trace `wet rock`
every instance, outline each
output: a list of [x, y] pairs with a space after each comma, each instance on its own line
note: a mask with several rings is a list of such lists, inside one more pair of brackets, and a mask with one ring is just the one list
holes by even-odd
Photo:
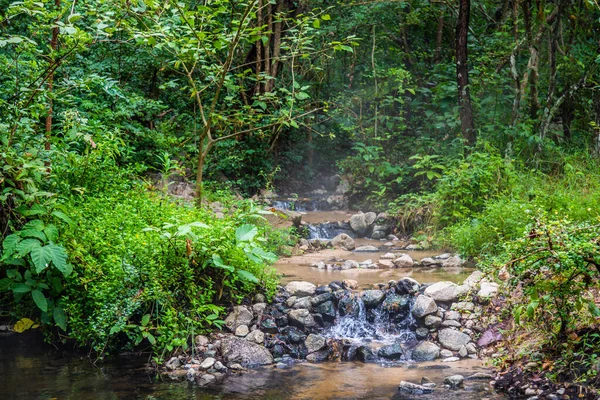
[[329, 354], [327, 350], [321, 350], [310, 354], [306, 356], [306, 360], [314, 363], [327, 361]]
[[431, 342], [422, 342], [417, 345], [413, 350], [412, 355], [412, 359], [416, 361], [430, 361], [434, 360], [438, 358], [440, 354], [440, 348], [435, 344]]
[[367, 308], [374, 308], [378, 306], [382, 302], [385, 295], [384, 291], [378, 290], [366, 290], [362, 292], [362, 299], [364, 303]]
[[331, 241], [332, 246], [337, 247], [339, 247], [345, 250], [351, 251], [352, 250], [356, 247], [354, 239], [348, 235], [343, 233], [334, 237]]
[[311, 328], [316, 326], [316, 323], [313, 317], [307, 309], [298, 309], [292, 310], [288, 313], [288, 320], [289, 324], [298, 328], [301, 329]]
[[429, 286], [425, 289], [424, 294], [432, 298], [437, 302], [452, 302], [457, 300], [457, 285], [451, 282], [447, 281], [441, 281]]
[[408, 277], [404, 277], [395, 284], [397, 293], [400, 294], [414, 294], [420, 291], [420, 284], [414, 279]]
[[414, 266], [414, 262], [412, 258], [407, 254], [404, 254], [397, 258], [393, 261], [394, 265], [398, 268], [411, 268]]
[[376, 247], [371, 245], [364, 245], [366, 246], [362, 246], [356, 247], [354, 251], [357, 252], [377, 252], [380, 250]]
[[483, 373], [479, 372], [481, 373], [476, 373], [466, 378], [466, 380], [485, 381], [490, 381], [494, 379], [494, 376], [491, 374]]
[[433, 393], [434, 389], [413, 383], [405, 381], [401, 381], [398, 388], [399, 392], [404, 395], [419, 395]]
[[292, 326], [289, 326], [282, 330], [282, 333], [287, 336], [290, 343], [294, 344], [298, 344], [304, 342], [304, 341], [307, 337], [307, 335], [297, 328]]
[[440, 357], [444, 359], [446, 359], [454, 356], [454, 353], [453, 355], [452, 351], [446, 349], [442, 349], [440, 352]]
[[312, 267], [316, 268], [321, 270], [326, 269], [327, 266], [326, 266], [325, 262], [321, 261], [320, 261], [316, 263], [312, 263], [311, 266]]
[[[367, 222], [366, 214], [360, 213], [351, 216], [349, 223], [353, 231], [357, 233], [360, 236], [364, 236], [367, 232], [370, 223]], [[374, 221], [374, 217], [372, 222]]]
[[481, 287], [478, 293], [478, 297], [481, 299], [488, 299], [492, 297], [495, 297], [498, 291], [498, 284], [493, 282], [481, 282]]
[[309, 311], [313, 308], [312, 307], [311, 297], [306, 296], [296, 300], [293, 305], [294, 310], [295, 309], [308, 309]]
[[244, 337], [249, 334], [249, 330], [248, 326], [244, 325], [241, 325], [237, 327], [235, 331], [235, 335], [239, 337]]
[[263, 314], [267, 306], [267, 304], [263, 302], [259, 302], [261, 303], [255, 303], [252, 307], [252, 309], [255, 315], [259, 316], [259, 315]]
[[327, 321], [332, 321], [334, 320], [336, 316], [335, 307], [332, 301], [327, 301], [325, 302], [320, 304], [314, 308], [314, 311], [322, 316], [323, 319]]
[[323, 336], [315, 334], [310, 334], [305, 340], [304, 344], [305, 344], [308, 354], [313, 353], [323, 349], [326, 345], [326, 340]]
[[421, 318], [427, 315], [436, 313], [438, 308], [434, 300], [430, 297], [423, 295], [419, 295], [416, 300], [413, 306], [412, 311], [413, 316], [417, 318]]
[[268, 333], [277, 333], [278, 329], [278, 325], [277, 324], [273, 318], [267, 318], [260, 322], [260, 324], [261, 330]]
[[245, 306], [235, 306], [232, 312], [227, 316], [225, 320], [225, 324], [230, 331], [235, 332], [238, 326], [243, 325], [249, 326], [252, 322], [253, 318], [253, 314], [249, 308]]
[[196, 378], [196, 384], [199, 386], [207, 386], [213, 383], [215, 383], [216, 379], [215, 375], [207, 374], [200, 375], [202, 376]]
[[200, 365], [200, 369], [204, 370], [208, 370], [210, 368], [214, 365], [216, 361], [214, 358], [210, 357], [202, 361], [202, 362]]
[[403, 310], [407, 309], [409, 305], [409, 296], [403, 296], [395, 294], [387, 295], [384, 301], [382, 308], [390, 313], [394, 313]]
[[390, 360], [399, 360], [403, 356], [404, 352], [402, 347], [398, 342], [393, 344], [381, 347], [378, 351], [378, 356]]
[[170, 370], [174, 370], [178, 368], [182, 365], [181, 361], [176, 357], [172, 357], [165, 365], [166, 368]]
[[291, 296], [302, 297], [307, 296], [311, 296], [315, 293], [316, 287], [315, 285], [309, 282], [303, 281], [292, 281], [285, 286], [286, 290]]
[[358, 262], [354, 260], [345, 260], [341, 267], [342, 270], [355, 269], [360, 267], [358, 266], [360, 266]]
[[442, 260], [435, 259], [430, 257], [429, 257], [422, 259], [420, 262], [422, 266], [429, 267], [436, 267], [441, 265], [442, 264]]
[[371, 234], [371, 239], [376, 240], [380, 240], [385, 238], [387, 233], [386, 234], [386, 230], [379, 230], [375, 229], [380, 227], [377, 224], [374, 228], [372, 235]]
[[344, 280], [342, 284], [344, 288], [351, 290], [354, 290], [358, 288], [358, 282], [355, 280], [347, 279], [345, 280]]
[[466, 334], [456, 330], [449, 328], [439, 330], [438, 335], [438, 340], [440, 344], [446, 348], [455, 351], [459, 351], [463, 345], [464, 346], [471, 341], [471, 338]]
[[321, 285], [323, 286], [318, 286], [315, 291], [315, 298], [323, 294], [329, 293], [330, 294], [332, 293], [332, 289], [329, 286], [325, 285]]
[[440, 326], [442, 322], [441, 318], [434, 315], [429, 315], [425, 317], [424, 322], [425, 326], [432, 329], [436, 329]]
[[359, 311], [359, 307], [358, 300], [352, 296], [346, 295], [340, 299], [338, 304], [338, 308], [340, 316], [351, 315], [357, 318]]
[[444, 261], [442, 265], [443, 268], [456, 268], [461, 267], [464, 263], [464, 261], [458, 256], [452, 256]]
[[367, 363], [377, 362], [377, 358], [370, 347], [366, 346], [360, 346], [356, 351], [356, 358], [357, 360], [362, 362]]
[[417, 339], [421, 340], [426, 339], [429, 335], [429, 331], [427, 328], [421, 327], [416, 329], [415, 333], [417, 337]]
[[246, 336], [246, 340], [248, 340], [254, 342], [258, 344], [264, 344], [265, 336], [263, 332], [259, 330], [255, 330], [251, 332]]
[[320, 294], [311, 298], [311, 302], [312, 306], [316, 306], [322, 303], [333, 300], [334, 298], [333, 294], [330, 292], [326, 292], [321, 294]]
[[269, 351], [264, 347], [255, 343], [242, 339], [234, 337], [222, 340], [220, 347], [221, 353], [226, 363], [238, 363], [243, 366], [266, 365], [273, 363], [273, 357]]
[[446, 377], [444, 380], [444, 384], [446, 384], [450, 386], [450, 388], [455, 389], [463, 386], [464, 378], [462, 375], [451, 375], [453, 376]]

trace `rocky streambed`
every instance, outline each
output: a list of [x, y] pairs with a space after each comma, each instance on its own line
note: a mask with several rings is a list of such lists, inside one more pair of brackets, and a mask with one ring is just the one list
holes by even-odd
[[[358, 282], [351, 280], [337, 281], [318, 286], [306, 281], [293, 281], [281, 287], [270, 303], [265, 302], [264, 296], [258, 294], [251, 303], [234, 307], [225, 320], [228, 333], [216, 333], [208, 337], [200, 335], [195, 338], [195, 347], [193, 353], [172, 358], [165, 364], [164, 373], [175, 379], [186, 379], [200, 386], [213, 386], [225, 381], [232, 374], [238, 374], [260, 366], [281, 369], [293, 368], [299, 364], [310, 363], [342, 362], [368, 364], [390, 367], [417, 365], [423, 362], [435, 362], [434, 366], [442, 368], [461, 360], [478, 360], [482, 355], [476, 339], [486, 328], [481, 322], [482, 307], [496, 294], [497, 285], [486, 280], [480, 272], [473, 272], [463, 283], [441, 282], [429, 285], [422, 284], [411, 278], [405, 278], [375, 285], [373, 289], [358, 291]], [[398, 380], [399, 393], [424, 394], [431, 393], [437, 385], [458, 388], [463, 387], [465, 379], [478, 380], [493, 380], [490, 374], [464, 376], [455, 374], [446, 376], [447, 380], [438, 383], [421, 380], [411, 382]]]

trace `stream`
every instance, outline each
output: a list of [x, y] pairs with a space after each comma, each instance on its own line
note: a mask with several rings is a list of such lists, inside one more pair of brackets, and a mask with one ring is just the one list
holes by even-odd
[[[443, 382], [445, 377], [458, 374], [467, 377], [479, 372], [490, 373], [483, 360], [466, 358], [459, 361], [446, 363], [438, 361], [416, 363], [410, 359], [391, 362], [381, 359], [375, 362], [347, 361], [333, 361], [321, 363], [294, 362], [271, 365], [241, 373], [228, 374], [221, 384], [203, 388], [186, 381], [176, 381], [147, 368], [148, 356], [122, 356], [95, 363], [84, 355], [76, 356], [70, 351], [62, 352], [44, 344], [38, 331], [0, 336], [0, 391], [2, 398], [19, 399], [100, 399], [104, 400], [123, 399], [197, 399], [405, 399], [409, 398], [430, 399], [492, 400], [505, 398], [492, 392], [487, 381], [465, 381], [464, 388], [457, 390], [445, 388]], [[443, 269], [425, 267], [335, 270], [319, 269], [311, 265], [319, 261], [351, 259], [360, 262], [370, 259], [377, 260], [387, 251], [384, 247], [376, 252], [355, 252], [338, 249], [327, 249], [279, 260], [275, 267], [281, 275], [282, 285], [294, 281], [307, 281], [319, 285], [349, 279], [356, 280], [360, 289], [372, 289], [374, 284], [410, 277], [424, 284], [442, 281], [461, 282], [474, 270], [468, 268]], [[414, 322], [410, 313], [401, 320], [393, 320], [378, 308], [367, 310], [360, 298], [352, 301], [357, 307], [355, 314], [336, 317], [336, 322], [324, 334], [327, 338], [340, 339], [375, 349], [387, 345], [415, 341]], [[401, 395], [397, 388], [401, 380], [419, 383], [424, 376], [437, 385], [434, 393], [415, 396]], [[314, 212], [303, 214], [303, 220], [311, 224], [346, 220], [350, 214], [343, 212]], [[416, 260], [436, 256], [440, 252], [422, 251], [402, 251]], [[356, 239], [357, 246], [371, 245], [379, 248], [383, 242], [370, 239]]]

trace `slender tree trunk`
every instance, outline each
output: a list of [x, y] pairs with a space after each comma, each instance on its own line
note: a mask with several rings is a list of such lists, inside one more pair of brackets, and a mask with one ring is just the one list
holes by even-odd
[[469, 146], [475, 145], [477, 137], [473, 118], [473, 114], [469, 88], [468, 67], [468, 59], [467, 44], [469, 27], [470, 11], [470, 0], [459, 0], [459, 13], [456, 31], [456, 65], [459, 107], [462, 133]]
[[443, 38], [444, 21], [444, 17], [443, 10], [442, 10], [438, 18], [438, 21], [436, 37], [436, 43], [434, 56], [434, 60], [433, 60], [435, 64], [439, 63], [441, 60], [441, 54]]
[[[50, 141], [52, 132], [53, 110], [53, 101], [52, 97], [54, 74], [55, 69], [52, 69], [47, 79], [48, 101], [48, 105], [47, 114], [45, 122], [45, 150], [49, 151], [51, 147]], [[50, 46], [51, 46], [51, 53], [50, 60], [53, 65], [56, 61], [56, 53], [58, 49], [58, 41], [59, 29], [56, 25], [52, 30]], [[55, 0], [55, 6], [57, 13], [60, 8], [61, 0]]]
[[205, 145], [204, 142], [204, 137], [201, 137], [199, 145], [198, 164], [196, 180], [196, 199], [197, 207], [200, 208], [202, 207], [203, 193], [203, 169], [205, 162], [207, 156], [214, 142], [209, 139]]

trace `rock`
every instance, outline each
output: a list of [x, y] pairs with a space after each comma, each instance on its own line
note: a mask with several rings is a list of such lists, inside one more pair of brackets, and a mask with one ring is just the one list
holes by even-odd
[[235, 332], [238, 326], [243, 325], [249, 326], [252, 322], [253, 318], [253, 314], [248, 307], [244, 306], [235, 306], [232, 312], [227, 316], [225, 320], [225, 324], [230, 331]]
[[421, 318], [427, 315], [436, 313], [438, 308], [434, 300], [430, 297], [423, 295], [419, 295], [416, 300], [413, 306], [412, 311], [413, 316], [417, 318]]
[[204, 370], [206, 370], [210, 368], [214, 365], [216, 361], [214, 358], [210, 357], [202, 361], [201, 365], [200, 363], [200, 368]]
[[461, 315], [459, 312], [455, 311], [447, 311], [445, 314], [445, 320], [456, 320], [456, 321], [460, 320], [461, 316]]
[[454, 356], [453, 355], [452, 351], [445, 349], [444, 349], [440, 351], [440, 357], [444, 359], [450, 358]]
[[376, 362], [377, 362], [377, 358], [370, 347], [366, 346], [360, 346], [356, 351], [356, 358], [357, 360], [365, 363]]
[[430, 388], [420, 385], [405, 381], [401, 381], [398, 388], [399, 392], [404, 395], [417, 395], [433, 393], [434, 389]]
[[301, 308], [307, 309], [310, 311], [312, 308], [312, 301], [311, 297], [307, 296], [304, 297], [300, 298], [299, 298], [295, 301], [292, 307], [295, 309], [303, 309]]
[[446, 384], [450, 386], [450, 388], [455, 389], [463, 386], [464, 378], [462, 375], [451, 375], [453, 376], [446, 377], [444, 380], [444, 384]]
[[255, 303], [265, 303], [266, 301], [266, 299], [264, 295], [260, 293], [258, 293], [254, 296], [253, 301]]
[[340, 247], [345, 250], [350, 251], [354, 249], [356, 247], [354, 239], [349, 236], [350, 235], [344, 234], [343, 233], [334, 237], [331, 241], [332, 246], [335, 247]]
[[377, 252], [380, 250], [376, 247], [371, 245], [364, 245], [366, 246], [362, 246], [356, 247], [354, 251], [357, 252]]
[[328, 351], [326, 350], [321, 350], [310, 354], [306, 356], [306, 360], [313, 363], [326, 361], [328, 359], [329, 355]]
[[419, 245], [415, 244], [411, 244], [407, 246], [406, 247], [405, 249], [409, 251], [416, 251], [423, 250], [423, 248]]
[[459, 355], [462, 359], [463, 358], [467, 357], [469, 353], [468, 352], [466, 346], [462, 346], [459, 351]]
[[391, 360], [398, 360], [404, 355], [404, 351], [400, 343], [396, 343], [381, 347], [378, 351], [378, 355], [379, 357]]
[[445, 260], [449, 259], [452, 255], [449, 253], [444, 253], [439, 255], [438, 255], [433, 258], [440, 260]]
[[267, 304], [263, 302], [259, 302], [261, 303], [255, 303], [252, 307], [252, 309], [255, 315], [259, 316], [263, 314], [267, 306]]
[[223, 358], [227, 364], [233, 364], [238, 363], [243, 366], [266, 365], [273, 363], [273, 357], [269, 351], [264, 347], [250, 341], [234, 337], [222, 340], [221, 343], [220, 348]]
[[327, 292], [314, 296], [311, 298], [311, 302], [312, 306], [316, 306], [327, 301], [333, 300], [334, 296], [331, 292]]
[[378, 306], [382, 302], [385, 295], [384, 291], [378, 290], [366, 290], [362, 292], [362, 299], [364, 303], [367, 308], [374, 308]]
[[432, 329], [436, 329], [440, 326], [442, 322], [441, 318], [434, 315], [427, 315], [424, 320], [424, 322], [425, 326]]
[[[378, 230], [374, 229], [374, 230], [371, 236], [371, 239], [376, 240], [380, 240], [385, 238], [387, 233], [386, 232], [385, 230]], [[375, 226], [375, 228], [379, 227], [377, 226]]]
[[443, 269], [444, 268], [456, 268], [461, 267], [464, 263], [464, 261], [458, 256], [452, 256], [444, 261], [442, 264]]
[[204, 346], [206, 346], [210, 343], [209, 338], [203, 335], [196, 335], [194, 339], [195, 345], [199, 347]]
[[479, 381], [477, 380], [484, 381], [490, 381], [494, 379], [494, 376], [490, 374], [484, 373], [479, 372], [469, 376], [469, 377], [466, 378], [466, 380], [474, 380]]
[[288, 293], [292, 296], [303, 297], [308, 296], [312, 296], [315, 292], [317, 286], [309, 282], [303, 281], [293, 281], [288, 283], [285, 288]]
[[476, 354], [477, 352], [477, 348], [475, 344], [473, 343], [469, 343], [465, 346], [468, 353], [469, 354]]
[[342, 264], [341, 269], [343, 270], [354, 269], [359, 268], [359, 264], [357, 261], [353, 260], [347, 260]]
[[244, 337], [249, 334], [249, 330], [248, 326], [244, 325], [241, 325], [237, 327], [235, 331], [235, 335], [239, 337]]
[[349, 290], [354, 290], [358, 288], [358, 282], [355, 280], [347, 279], [342, 282], [342, 283], [345, 288]]
[[316, 323], [313, 317], [307, 309], [297, 309], [289, 311], [288, 316], [288, 320], [290, 325], [294, 326], [300, 329], [311, 328], [316, 326]]
[[251, 332], [246, 336], [246, 340], [248, 340], [254, 342], [258, 344], [264, 344], [265, 336], [265, 334], [261, 331], [257, 329]]
[[442, 346], [451, 350], [455, 351], [459, 351], [460, 349], [471, 341], [471, 338], [466, 334], [456, 330], [449, 328], [439, 330], [438, 335], [438, 340]]
[[389, 252], [381, 256], [380, 257], [381, 260], [392, 260], [396, 258], [395, 254]]
[[218, 371], [223, 371], [227, 369], [220, 361], [216, 361], [213, 367], [213, 368]]
[[408, 277], [404, 277], [397, 282], [395, 286], [398, 294], [414, 294], [420, 291], [420, 284], [415, 279]]
[[471, 302], [460, 302], [452, 304], [451, 309], [451, 310], [455, 310], [461, 312], [471, 312], [475, 309], [475, 304]]
[[331, 301], [327, 301], [325, 302], [320, 304], [314, 308], [315, 312], [322, 315], [323, 319], [327, 320], [328, 321], [332, 321], [335, 319], [336, 315], [334, 303]]
[[197, 378], [196, 381], [197, 385], [200, 386], [206, 386], [211, 384], [215, 382], [216, 381], [216, 377], [214, 375], [210, 374], [204, 374]]
[[455, 320], [446, 320], [441, 323], [441, 327], [447, 328], [448, 327], [453, 327], [460, 328], [461, 326], [460, 322], [459, 322]]
[[368, 226], [372, 225], [377, 219], [377, 214], [373, 212], [368, 212], [364, 214], [365, 218], [365, 221], [367, 225]]
[[298, 298], [295, 296], [290, 296], [285, 302], [287, 307], [291, 308], [294, 305]]
[[488, 299], [492, 297], [495, 297], [498, 291], [498, 284], [493, 282], [481, 282], [481, 287], [478, 293], [478, 298]]
[[316, 263], [312, 263], [311, 266], [312, 267], [319, 269], [326, 269], [326, 264], [322, 261], [320, 261]]
[[377, 264], [381, 268], [393, 268], [395, 267], [392, 260], [382, 260], [380, 259]]
[[387, 311], [392, 313], [407, 309], [409, 305], [409, 296], [402, 296], [395, 294], [387, 295], [383, 303], [383, 309]]
[[431, 342], [425, 341], [427, 342], [422, 342], [417, 345], [413, 350], [412, 355], [412, 359], [416, 361], [430, 361], [434, 360], [438, 358], [440, 354], [440, 348], [435, 344]]
[[415, 332], [417, 339], [422, 340], [426, 339], [429, 335], [429, 331], [427, 328], [423, 327], [418, 327]]
[[287, 335], [288, 339], [290, 343], [297, 344], [301, 343], [306, 339], [307, 335], [305, 334], [297, 328], [292, 326], [288, 326], [282, 330], [283, 334]]
[[412, 258], [407, 254], [404, 254], [394, 260], [393, 262], [396, 267], [401, 268], [411, 268], [414, 266], [414, 262]]
[[471, 288], [475, 288], [483, 278], [483, 273], [480, 271], [476, 270], [467, 277], [463, 283]]
[[459, 357], [451, 356], [453, 357], [449, 357], [442, 359], [442, 362], [455, 362], [460, 361], [460, 359]]
[[176, 357], [172, 357], [166, 364], [165, 362], [165, 367], [170, 370], [174, 370], [178, 368], [182, 365], [181, 361]]
[[309, 354], [323, 349], [326, 345], [326, 340], [323, 336], [315, 334], [310, 334], [305, 340], [305, 344], [307, 351]]
[[349, 223], [353, 231], [357, 233], [359, 236], [363, 236], [366, 234], [369, 225], [366, 220], [366, 215], [362, 213], [358, 213], [351, 216]]
[[344, 194], [348, 193], [351, 189], [351, 185], [348, 180], [344, 178], [340, 178], [336, 188], [335, 191], [338, 194]]
[[456, 301], [457, 297], [457, 285], [451, 282], [447, 281], [441, 281], [429, 286], [425, 289], [424, 294], [432, 298], [437, 302], [451, 302]]
[[430, 257], [426, 257], [428, 258], [425, 258], [420, 261], [421, 265], [426, 267], [435, 266], [439, 266], [442, 264], [442, 260], [435, 259]]

